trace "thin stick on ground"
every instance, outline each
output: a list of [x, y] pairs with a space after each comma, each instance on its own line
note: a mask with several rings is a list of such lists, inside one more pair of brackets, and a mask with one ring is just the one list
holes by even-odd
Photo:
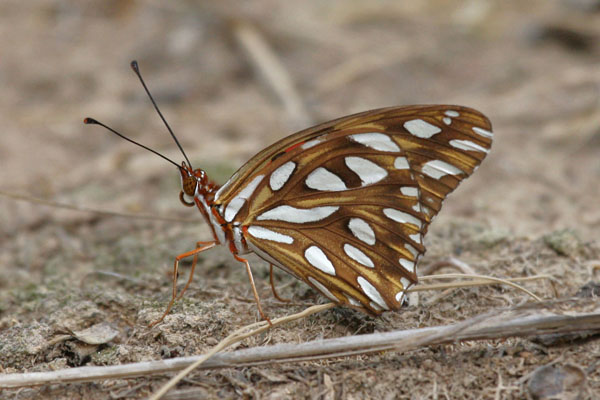
[[312, 314], [331, 308], [335, 307], [335, 303], [329, 303], [324, 305], [319, 305], [310, 307], [299, 313], [273, 320], [270, 324], [266, 321], [261, 321], [241, 328], [235, 331], [224, 339], [198, 360], [186, 368], [174, 377], [158, 391], [150, 397], [150, 400], [156, 400], [161, 398], [164, 394], [178, 383], [183, 378], [211, 357], [219, 352], [232, 345], [239, 342], [248, 337], [256, 335], [276, 326], [299, 319], [304, 318]]
[[[248, 337], [264, 332], [270, 328], [267, 322], [261, 321], [241, 328], [235, 331], [204, 355], [201, 356], [172, 379], [150, 398], [159, 399], [189, 373], [211, 359], [221, 351], [234, 344], [239, 342]], [[430, 332], [423, 331], [420, 335], [393, 347], [397, 349], [406, 349], [413, 348], [429, 343], [433, 343], [438, 339], [452, 337], [451, 333], [462, 331], [464, 327], [472, 326], [476, 321], [472, 319], [465, 323], [456, 324], [438, 328]], [[472, 285], [476, 284], [481, 285], [493, 283], [503, 283], [517, 288], [529, 294], [534, 298], [540, 300], [534, 294], [508, 280], [480, 275], [451, 274], [428, 276], [423, 280], [438, 278], [475, 278], [479, 281], [444, 284], [459, 288], [461, 284]], [[299, 319], [335, 306], [332, 302], [328, 304], [310, 307], [299, 313], [274, 320], [272, 327], [288, 322]], [[359, 354], [380, 350], [382, 348], [374, 348], [370, 350], [348, 350], [337, 354], [336, 356]], [[537, 277], [529, 277], [527, 278], [517, 278], [517, 280], [541, 279]], [[435, 285], [431, 285], [420, 290], [433, 290]], [[475, 317], [481, 319], [489, 315]], [[0, 378], [0, 388], [3, 382]]]
[[478, 279], [470, 282], [452, 282], [444, 284], [422, 285], [407, 290], [407, 292], [423, 291], [428, 290], [436, 290], [452, 288], [457, 288], [473, 286], [478, 286], [494, 284], [495, 283], [508, 285], [525, 293], [537, 301], [542, 301], [541, 299], [530, 291], [519, 285], [513, 282], [546, 279], [554, 279], [549, 275], [539, 275], [532, 277], [505, 279], [483, 275], [473, 274], [441, 274], [439, 275], [432, 275], [419, 277], [420, 280], [426, 280], [450, 278], [463, 278]]
[[[270, 327], [266, 322], [262, 321], [257, 323], [241, 328], [228, 336], [196, 362], [188, 367], [173, 378], [150, 398], [150, 400], [158, 400], [169, 390], [188, 374], [214, 355], [228, 347], [246, 338], [262, 332], [275, 326], [275, 321]], [[524, 292], [533, 298], [537, 301], [543, 301], [537, 296], [523, 287], [512, 282], [510, 280], [475, 274], [444, 274], [421, 277], [421, 279], [429, 280], [439, 278], [462, 278], [479, 279], [478, 283], [481, 285], [493, 283], [499, 283], [508, 285]], [[321, 306], [313, 306], [300, 313], [288, 317], [284, 317], [277, 320], [279, 324], [304, 317], [328, 308], [335, 305], [331, 303], [323, 307]], [[430, 337], [426, 335], [421, 337], [414, 343], [425, 343]], [[472, 282], [455, 282], [449, 287], [459, 287], [463, 283], [474, 283]], [[437, 332], [433, 335], [447, 335], [451, 332]], [[458, 325], [462, 330], [462, 325], [458, 324], [452, 329], [457, 329]], [[475, 321], [470, 321], [471, 325]]]
[[[177, 371], [190, 366], [193, 363], [203, 362], [199, 369], [225, 368], [287, 362], [295, 362], [333, 358], [351, 355], [365, 354], [387, 350], [407, 349], [407, 344], [416, 344], [415, 340], [429, 335], [427, 340], [418, 343], [418, 347], [472, 340], [501, 340], [513, 337], [528, 337], [549, 334], [563, 334], [600, 332], [600, 306], [596, 299], [584, 299], [579, 298], [540, 303], [503, 310], [499, 310], [492, 315], [488, 313], [466, 320], [458, 324], [353, 336], [313, 341], [297, 344], [283, 344], [257, 347], [225, 353], [187, 357], [106, 367], [82, 367], [55, 371], [0, 375], [0, 388], [19, 387], [49, 384], [97, 381], [104, 379], [121, 379]], [[317, 312], [334, 306], [331, 304], [316, 306], [321, 308]], [[252, 326], [266, 325], [262, 322]], [[273, 323], [280, 324], [279, 319]]]
[[419, 268], [419, 273], [424, 276], [431, 275], [436, 271], [445, 267], [449, 267], [457, 270], [464, 274], [476, 274], [476, 271], [467, 263], [457, 258], [453, 257], [448, 257], [450, 258], [440, 260], [428, 265]]

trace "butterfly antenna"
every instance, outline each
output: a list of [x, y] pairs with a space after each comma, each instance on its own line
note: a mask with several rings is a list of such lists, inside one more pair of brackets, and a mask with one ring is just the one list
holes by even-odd
[[134, 140], [127, 137], [106, 125], [92, 118], [88, 117], [83, 120], [84, 124], [93, 125], [99, 125], [125, 140], [138, 146], [157, 155], [162, 158], [176, 166], [177, 168], [181, 167], [176, 163], [170, 159], [156, 151]]
[[164, 117], [157, 105], [145, 83], [141, 75], [137, 61], [133, 60], [130, 65], [133, 70], [138, 77], [143, 87], [151, 101], [155, 109], [178, 147], [186, 160], [188, 165], [189, 165], [190, 169], [193, 169], [189, 160], [180, 143], [176, 137], [174, 133]]

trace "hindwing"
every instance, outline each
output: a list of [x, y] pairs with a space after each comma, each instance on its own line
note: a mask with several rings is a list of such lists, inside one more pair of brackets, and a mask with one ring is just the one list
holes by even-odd
[[488, 153], [492, 142], [491, 123], [479, 111], [459, 106], [435, 105], [385, 108], [356, 114], [325, 123], [287, 137], [260, 152], [237, 171], [229, 181], [216, 193], [214, 202], [228, 223], [240, 226], [249, 248], [260, 256], [304, 281], [334, 301], [375, 314], [400, 307], [406, 289], [417, 282], [416, 265], [420, 256], [424, 253], [423, 238], [433, 217], [438, 213], [446, 196], [465, 178], [471, 175]]

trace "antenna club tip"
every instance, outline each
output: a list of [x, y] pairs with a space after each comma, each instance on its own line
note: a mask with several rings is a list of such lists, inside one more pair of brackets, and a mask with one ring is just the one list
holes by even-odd
[[83, 119], [83, 123], [86, 124], [98, 124], [98, 123], [95, 119], [88, 117], [87, 117]]
[[130, 66], [133, 70], [137, 72], [138, 70], [139, 72], [139, 68], [137, 60], [132, 60], [130, 64]]

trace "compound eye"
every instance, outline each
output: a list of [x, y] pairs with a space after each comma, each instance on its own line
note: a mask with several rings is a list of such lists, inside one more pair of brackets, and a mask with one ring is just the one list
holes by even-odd
[[203, 185], [205, 185], [207, 181], [207, 176], [205, 172], [205, 171], [198, 169], [195, 173], [198, 178], [199, 182]]
[[196, 179], [194, 177], [188, 176], [183, 180], [183, 193], [184, 191], [186, 195], [193, 197], [195, 194], [197, 183]]

